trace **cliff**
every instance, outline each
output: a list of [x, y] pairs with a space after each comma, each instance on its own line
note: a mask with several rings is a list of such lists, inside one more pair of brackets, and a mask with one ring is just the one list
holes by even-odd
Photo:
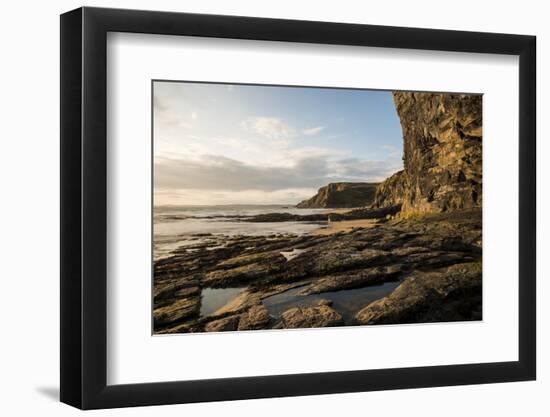
[[373, 206], [378, 208], [402, 205], [408, 184], [406, 182], [406, 175], [404, 170], [400, 170], [381, 183], [379, 185], [376, 190]]
[[319, 189], [317, 194], [311, 198], [301, 202], [296, 206], [299, 208], [341, 208], [362, 207], [370, 205], [373, 203], [376, 190], [378, 183], [343, 183], [331, 183]]
[[398, 203], [402, 203], [402, 212], [441, 212], [482, 206], [482, 96], [478, 95], [394, 92], [393, 98], [402, 129], [404, 144], [404, 169], [386, 180], [378, 188], [374, 203], [374, 207], [384, 207]]

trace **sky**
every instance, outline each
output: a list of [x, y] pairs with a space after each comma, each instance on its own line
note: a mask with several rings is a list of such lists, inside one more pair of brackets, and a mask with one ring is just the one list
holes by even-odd
[[314, 195], [319, 188], [331, 182], [379, 182], [402, 168], [402, 133], [390, 91], [323, 88], [155, 81], [153, 87], [154, 206], [169, 205], [278, 204], [295, 204]]

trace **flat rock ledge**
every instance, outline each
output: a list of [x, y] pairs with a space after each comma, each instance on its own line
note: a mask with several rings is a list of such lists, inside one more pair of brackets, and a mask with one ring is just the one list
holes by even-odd
[[389, 295], [368, 305], [357, 313], [356, 318], [360, 324], [394, 324], [450, 321], [481, 320], [481, 291], [482, 279], [481, 262], [454, 265], [450, 267], [430, 272], [423, 272], [417, 271], [407, 278]]

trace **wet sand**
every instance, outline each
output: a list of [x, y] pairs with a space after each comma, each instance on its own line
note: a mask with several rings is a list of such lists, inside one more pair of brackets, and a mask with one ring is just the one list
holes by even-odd
[[362, 207], [359, 207], [355, 208], [329, 208], [324, 210], [323, 213], [327, 213], [344, 214], [350, 212], [354, 210], [360, 209]]

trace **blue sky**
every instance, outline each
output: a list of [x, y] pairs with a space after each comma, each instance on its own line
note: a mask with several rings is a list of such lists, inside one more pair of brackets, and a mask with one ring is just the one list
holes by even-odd
[[380, 181], [402, 168], [402, 134], [390, 91], [258, 86], [177, 82], [154, 82], [154, 110], [155, 204], [293, 204], [312, 196], [318, 188], [330, 182], [345, 181]]

